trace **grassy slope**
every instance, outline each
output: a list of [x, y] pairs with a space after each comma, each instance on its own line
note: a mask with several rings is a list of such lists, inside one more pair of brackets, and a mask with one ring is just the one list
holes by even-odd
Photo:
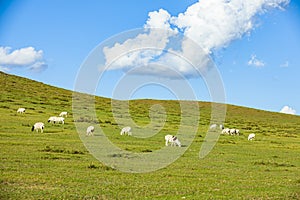
[[[23, 78], [0, 73], [0, 157], [1, 161], [0, 168], [1, 172], [0, 181], [0, 199], [130, 199], [179, 199], [183, 198], [192, 199], [300, 199], [300, 120], [298, 116], [287, 115], [228, 105], [225, 126], [239, 127], [243, 135], [237, 137], [221, 136], [216, 146], [208, 156], [200, 160], [198, 154], [209, 123], [210, 115], [210, 103], [200, 102], [201, 118], [197, 134], [192, 144], [183, 156], [166, 168], [151, 173], [139, 174], [132, 174], [124, 173], [103, 165], [88, 153], [78, 136], [73, 121], [72, 115], [67, 118], [65, 125], [51, 125], [46, 122], [49, 116], [57, 115], [62, 111], [72, 111], [72, 92], [50, 86]], [[178, 113], [180, 113], [178, 102], [170, 101], [139, 100], [130, 102], [130, 111], [137, 124], [143, 125], [149, 123], [148, 110], [153, 104], [159, 104], [163, 106], [168, 114], [166, 125], [163, 130], [152, 138], [150, 144], [140, 139], [118, 136], [119, 128], [115, 122], [111, 113], [110, 99], [96, 97], [96, 103], [97, 116], [103, 129], [112, 133], [108, 136], [114, 143], [127, 150], [139, 152], [161, 148], [165, 143], [160, 139], [166, 132], [171, 134], [177, 129], [179, 121]], [[32, 125], [38, 121], [44, 121], [46, 126], [44, 134], [29, 131]], [[257, 134], [256, 141], [247, 142], [246, 136], [253, 132]], [[16, 113], [17, 107], [26, 107], [26, 113], [22, 115]], [[83, 117], [82, 121], [89, 121]]]

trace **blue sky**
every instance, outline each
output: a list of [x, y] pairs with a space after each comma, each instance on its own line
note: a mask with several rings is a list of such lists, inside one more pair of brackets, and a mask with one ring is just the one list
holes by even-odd
[[[122, 40], [121, 46], [128, 50], [125, 44], [129, 37], [126, 31], [147, 27], [169, 29], [164, 34], [171, 35], [178, 32], [203, 47], [203, 52], [199, 54], [197, 58], [205, 55], [209, 57], [219, 72], [225, 89], [226, 103], [278, 112], [285, 107], [285, 111], [300, 114], [299, 74], [300, 70], [300, 4], [295, 0], [274, 0], [248, 1], [242, 5], [242, 1], [200, 0], [202, 1], [182, 0], [178, 1], [164, 0], [141, 1], [135, 0], [94, 1], [48, 0], [42, 1], [32, 0], [22, 1], [0, 1], [0, 69], [5, 72], [36, 80], [52, 85], [73, 90], [80, 68], [95, 48], [110, 43], [107, 47], [107, 52], [102, 55], [105, 59], [102, 64], [108, 63], [108, 57], [118, 53], [114, 41]], [[212, 101], [209, 91], [204, 79], [196, 75], [183, 63], [174, 66], [185, 79], [176, 78], [164, 68], [153, 62], [164, 59], [163, 65], [174, 64], [170, 62], [166, 64], [166, 60], [181, 63], [167, 53], [153, 59], [153, 52], [138, 52], [137, 56], [128, 54], [127, 60], [121, 59], [104, 74], [96, 87], [96, 95], [119, 98], [149, 98], [164, 99], [189, 98], [190, 94], [176, 94], [182, 91], [186, 91], [186, 81], [193, 92], [197, 100]], [[141, 65], [146, 57], [148, 68], [143, 67], [129, 75], [134, 66]], [[154, 46], [159, 47], [163, 44], [153, 40]], [[182, 53], [193, 60], [193, 54]], [[115, 91], [123, 91], [132, 89], [129, 94]], [[147, 59], [148, 54], [151, 54], [151, 64]], [[141, 44], [135, 42], [132, 46], [136, 47]], [[223, 8], [232, 10], [224, 12]], [[148, 39], [152, 39], [149, 32]], [[155, 55], [162, 52], [155, 51]], [[143, 53], [144, 60], [140, 58]], [[162, 35], [160, 39], [165, 39]]]

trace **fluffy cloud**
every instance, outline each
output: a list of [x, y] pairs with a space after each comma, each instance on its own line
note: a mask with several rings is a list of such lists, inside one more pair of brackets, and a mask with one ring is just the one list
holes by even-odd
[[241, 38], [245, 34], [250, 32], [255, 26], [255, 16], [263, 13], [272, 8], [281, 8], [290, 2], [287, 0], [253, 0], [249, 1], [237, 0], [202, 0], [192, 5], [183, 13], [179, 14], [178, 17], [173, 17], [173, 23], [184, 32], [184, 34], [195, 41], [208, 51], [220, 48], [222, 48], [227, 45], [233, 40]]
[[[152, 75], [154, 74], [161, 76], [161, 72], [167, 69], [161, 69], [162, 65], [161, 63], [172, 66], [171, 69], [177, 70], [185, 76], [190, 76], [191, 73], [195, 73], [195, 67], [179, 61], [183, 58], [193, 65], [197, 63], [196, 69], [202, 71], [207, 67], [207, 61], [212, 52], [216, 51], [229, 45], [231, 41], [238, 39], [251, 32], [255, 27], [255, 17], [264, 13], [273, 8], [283, 9], [289, 2], [289, 0], [253, 0], [249, 1], [237, 0], [202, 0], [192, 5], [183, 13], [181, 13], [177, 16], [172, 16], [165, 10], [161, 9], [157, 11], [150, 12], [144, 27], [149, 32], [144, 32], [138, 35], [134, 38], [131, 38], [122, 43], [117, 43], [111, 47], [105, 47], [103, 50], [106, 61], [106, 65], [110, 64], [110, 70], [117, 69], [124, 69], [128, 70], [137, 67], [151, 65], [151, 71], [145, 67], [145, 75], [150, 71]], [[259, 61], [254, 55], [248, 64], [260, 67], [264, 66], [264, 62]], [[177, 59], [171, 58], [168, 55], [170, 51], [178, 55]], [[204, 50], [198, 51], [199, 47], [195, 45], [190, 45], [192, 39]], [[176, 37], [177, 43], [173, 47], [171, 40]], [[152, 65], [158, 61], [162, 62], [158, 65]], [[152, 30], [158, 28], [165, 31]]]
[[280, 111], [280, 113], [290, 114], [295, 115], [296, 114], [296, 110], [295, 110], [288, 106], [284, 106]]
[[247, 64], [250, 66], [260, 67], [264, 67], [265, 65], [265, 63], [263, 61], [256, 58], [256, 55], [252, 55], [250, 59]]
[[3, 71], [10, 71], [11, 68], [18, 67], [25, 67], [31, 70], [38, 71], [47, 68], [47, 64], [43, 61], [43, 51], [41, 50], [36, 51], [33, 47], [29, 47], [17, 49], [13, 51], [10, 47], [0, 47], [0, 70]]

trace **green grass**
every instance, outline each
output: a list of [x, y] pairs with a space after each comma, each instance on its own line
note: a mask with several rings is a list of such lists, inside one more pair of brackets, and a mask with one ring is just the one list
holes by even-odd
[[[211, 106], [210, 102], [199, 102], [200, 112], [200, 118], [198, 130], [192, 144], [180, 158], [168, 166], [153, 172], [145, 173], [125, 173], [117, 170], [111, 166], [106, 166], [93, 157], [84, 146], [75, 128], [74, 121], [85, 126], [91, 123], [102, 128], [112, 142], [124, 150], [140, 153], [151, 153], [164, 147], [163, 135], [176, 133], [180, 123], [180, 107], [178, 101], [137, 100], [129, 102], [130, 116], [138, 125], [143, 126], [150, 123], [149, 110], [153, 109], [153, 119], [157, 119], [157, 124], [161, 123], [163, 113], [159, 108], [151, 106], [159, 104], [163, 107], [166, 113], [165, 124], [160, 132], [147, 140], [133, 137], [121, 137], [119, 133], [120, 129], [114, 117], [125, 118], [129, 115], [119, 110], [112, 116], [111, 99], [96, 97], [95, 102], [97, 120], [84, 115], [79, 118], [73, 118], [72, 111], [72, 92], [47, 85], [20, 77], [0, 73], [0, 160], [0, 199], [300, 199], [300, 120], [299, 116], [286, 115], [230, 105], [227, 106], [227, 115], [224, 127], [237, 127], [242, 132], [240, 136], [225, 136], [221, 135], [214, 149], [203, 159], [199, 159], [198, 155], [210, 121]], [[48, 124], [47, 120], [50, 116], [57, 115], [62, 111], [66, 111], [70, 113], [64, 125]], [[31, 131], [31, 126], [38, 121], [45, 122], [46, 127], [43, 134]], [[256, 139], [250, 142], [246, 140], [249, 133], [256, 133]], [[18, 107], [26, 107], [26, 113], [22, 115], [16, 113]], [[154, 124], [154, 128], [160, 129], [159, 125]], [[170, 153], [176, 149], [170, 147]], [[98, 137], [96, 130], [94, 138]]]

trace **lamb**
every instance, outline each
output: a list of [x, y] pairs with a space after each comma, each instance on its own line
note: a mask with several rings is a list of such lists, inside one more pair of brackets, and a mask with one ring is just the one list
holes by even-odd
[[133, 134], [129, 131], [131, 131], [131, 127], [128, 126], [123, 128], [122, 129], [120, 133], [120, 135], [125, 135], [123, 134], [131, 135]]
[[253, 133], [252, 133], [248, 135], [248, 139], [249, 141], [254, 139], [255, 138], [255, 134]]
[[61, 117], [67, 117], [67, 112], [65, 111], [63, 112], [62, 112], [58, 115]]
[[175, 136], [170, 135], [166, 135], [165, 138], [165, 145], [168, 146], [169, 141], [171, 144], [171, 146], [176, 146], [176, 145], [180, 147], [181, 147], [181, 144], [177, 137]]
[[25, 108], [18, 108], [17, 113], [21, 113], [21, 114], [25, 113]]
[[89, 135], [93, 135], [94, 130], [95, 130], [94, 126], [89, 126], [86, 131], [86, 135], [89, 136]]
[[31, 130], [34, 131], [35, 129], [37, 133], [39, 129], [40, 131], [41, 129], [41, 133], [43, 133], [44, 125], [44, 123], [40, 122], [38, 122], [34, 124]]

